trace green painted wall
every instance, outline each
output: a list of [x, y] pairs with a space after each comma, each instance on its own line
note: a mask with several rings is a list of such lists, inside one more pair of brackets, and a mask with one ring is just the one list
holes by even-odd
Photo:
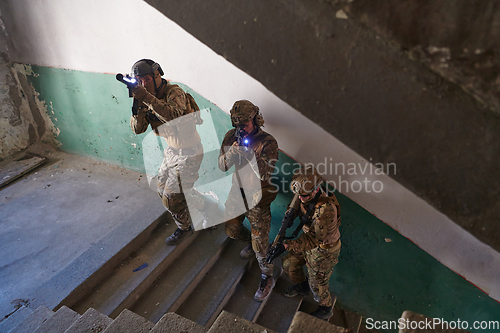
[[[396, 321], [406, 309], [433, 318], [441, 318], [447, 321], [466, 321], [471, 325], [476, 321], [500, 321], [500, 304], [480, 290], [436, 260], [409, 240], [344, 195], [336, 192], [341, 208], [342, 223], [341, 228], [342, 251], [330, 281], [331, 290], [337, 297], [340, 307], [362, 314], [365, 318], [372, 318], [379, 321]], [[279, 229], [282, 217], [287, 205], [293, 196], [289, 193], [280, 195], [273, 204], [271, 239], [275, 237]], [[280, 154], [280, 164], [290, 165], [292, 169], [298, 166], [297, 162], [284, 154]], [[285, 178], [289, 184], [292, 176], [276, 175]], [[469, 329], [474, 332], [497, 332], [499, 331], [475, 330]], [[379, 330], [390, 332], [397, 332], [397, 330]], [[291, 173], [285, 168], [285, 174]]]
[[40, 95], [40, 99], [46, 102], [48, 112], [59, 135], [55, 138], [60, 144], [60, 149], [70, 153], [85, 156], [89, 156], [138, 171], [143, 170], [142, 161], [142, 154], [140, 148], [141, 137], [132, 133], [129, 127], [131, 101], [124, 86], [115, 79], [113, 75], [90, 73], [36, 66], [32, 66], [32, 70], [36, 74], [28, 78]]
[[[339, 193], [338, 198], [342, 208], [342, 249], [340, 259], [331, 279], [331, 287], [341, 306], [377, 320], [397, 320], [406, 309], [431, 317], [442, 318], [448, 321], [467, 321], [471, 324], [476, 321], [500, 320], [500, 304], [437, 261], [410, 241], [345, 196]], [[28, 78], [47, 106], [47, 111], [59, 133], [57, 137], [61, 149], [70, 153], [92, 157], [109, 163], [144, 172], [142, 141], [151, 131], [140, 135], [132, 134], [129, 125], [131, 100], [124, 86], [115, 80], [114, 75], [82, 72], [44, 67], [32, 66], [34, 74]], [[192, 94], [205, 114], [210, 113], [218, 140], [209, 140], [212, 122], [205, 122], [199, 129], [206, 152], [214, 151], [206, 155], [201, 171], [205, 179], [220, 179], [220, 172], [210, 160], [215, 156], [223, 136], [230, 127], [230, 120], [226, 113], [187, 87], [181, 86]], [[281, 193], [273, 204], [273, 222], [270, 238], [274, 238], [280, 226], [282, 214], [291, 198], [291, 193]], [[276, 177], [289, 183], [292, 171], [299, 165], [285, 154], [280, 153]]]

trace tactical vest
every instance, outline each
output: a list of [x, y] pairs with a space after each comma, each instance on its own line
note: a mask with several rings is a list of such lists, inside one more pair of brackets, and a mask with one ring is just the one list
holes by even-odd
[[[189, 93], [185, 92], [186, 98], [186, 112], [183, 116], [164, 123], [160, 126], [153, 128], [155, 134], [164, 137], [169, 146], [177, 149], [184, 148], [190, 148], [200, 143], [201, 139], [196, 129], [196, 125], [204, 123], [200, 116], [199, 108], [194, 99]], [[181, 89], [177, 84], [168, 84], [165, 93], [165, 97], [168, 97], [174, 89]]]
[[[258, 162], [261, 157], [264, 147], [264, 141], [271, 135], [259, 128], [257, 133], [256, 133], [250, 137], [251, 142], [249, 146], [254, 151], [255, 157]], [[242, 179], [243, 183], [248, 184], [251, 182], [254, 183], [255, 188], [249, 187], [246, 189], [263, 189], [272, 186], [272, 189], [266, 189], [263, 194], [267, 191], [275, 192], [275, 187], [271, 183], [272, 179], [268, 178], [267, 180], [259, 181], [258, 183], [251, 181], [246, 182], [244, 179]], [[239, 175], [243, 177], [247, 176], [251, 179], [256, 176], [254, 174], [249, 172], [244, 173]], [[234, 137], [236, 129], [232, 129], [226, 134], [230, 137]], [[233, 183], [237, 184], [236, 175], [233, 175]], [[235, 167], [238, 171], [241, 166], [237, 165]], [[231, 141], [229, 143], [231, 144], [235, 141]]]
[[[340, 226], [341, 216], [341, 208], [339, 203], [336, 197], [332, 192], [326, 191], [327, 197], [322, 196], [318, 200], [314, 207], [316, 210], [320, 206], [330, 201], [335, 205], [337, 212], [337, 220], [329, 226], [328, 234], [327, 238], [323, 240], [323, 244], [328, 245], [334, 244], [340, 237], [340, 233], [338, 227]], [[312, 216], [310, 216], [308, 220], [304, 224], [310, 226], [312, 222]], [[303, 205], [301, 205], [301, 211], [303, 215], [305, 213]]]

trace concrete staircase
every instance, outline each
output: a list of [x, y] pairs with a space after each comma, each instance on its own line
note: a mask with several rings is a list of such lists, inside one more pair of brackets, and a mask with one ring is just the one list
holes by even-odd
[[[320, 332], [347, 332], [345, 329], [317, 319], [300, 311], [314, 310], [312, 298], [285, 298], [280, 292], [292, 282], [281, 274], [281, 262], [277, 261], [275, 267], [276, 286], [268, 299], [262, 303], [252, 299], [260, 280], [260, 271], [255, 259], [243, 260], [238, 255], [245, 244], [228, 238], [225, 234], [223, 225], [213, 230], [200, 230], [177, 246], [167, 246], [164, 239], [175, 230], [176, 226], [168, 217], [163, 216], [137, 235], [112, 256], [90, 275], [76, 280], [81, 282], [71, 290], [62, 287], [63, 276], [57, 276], [38, 291], [28, 304], [22, 306], [0, 324], [0, 332], [194, 332], [241, 332], [244, 327], [246, 332], [310, 332], [311, 327], [321, 327]], [[60, 292], [66, 290], [63, 297], [49, 296]], [[66, 275], [73, 275], [70, 264], [70, 271], [60, 272]], [[94, 257], [80, 259], [83, 263]], [[46, 301], [40, 298], [46, 294]], [[101, 248], [106, 244], [98, 243]], [[96, 251], [91, 249], [93, 256]]]
[[[44, 306], [40, 306], [29, 314], [24, 320], [13, 327], [3, 322], [0, 328], [2, 333], [25, 333], [29, 332], [40, 333], [100, 333], [126, 333], [130, 332], [139, 333], [147, 332], [154, 333], [207, 333], [223, 332], [276, 333], [274, 331], [252, 322], [226, 311], [221, 311], [212, 325], [207, 328], [174, 312], [165, 313], [156, 324], [129, 310], [123, 310], [114, 320], [92, 308], [88, 309], [85, 313], [81, 315], [65, 306], [54, 312]], [[325, 322], [301, 312], [297, 312], [287, 332], [294, 333], [304, 333], [313, 331], [329, 333], [345, 333], [347, 330]], [[10, 318], [9, 323], [15, 323]]]
[[[130, 234], [130, 227], [137, 225], [137, 214], [106, 240], [98, 243], [60, 273], [34, 293], [28, 302], [22, 305], [0, 323], [0, 333], [122, 332], [245, 332], [266, 333], [279, 332], [302, 333], [308, 332], [357, 333], [374, 333], [362, 326], [362, 316], [335, 308], [334, 314], [329, 323], [307, 315], [317, 307], [311, 296], [288, 298], [282, 295], [282, 290], [292, 284], [282, 273], [280, 258], [274, 263], [276, 284], [269, 298], [263, 302], [254, 301], [253, 296], [260, 281], [260, 270], [255, 259], [243, 260], [238, 255], [245, 244], [229, 239], [225, 234], [223, 225], [216, 229], [199, 231], [177, 246], [167, 246], [164, 239], [177, 228], [170, 218], [163, 214], [142, 230], [137, 229]], [[422, 320], [421, 316], [406, 312], [403, 316], [414, 318]], [[105, 261], [102, 253], [110, 253], [110, 257]], [[100, 267], [95, 267], [95, 262], [100, 260]], [[124, 243], [118, 246], [117, 239]], [[90, 262], [89, 267], [81, 267]]]

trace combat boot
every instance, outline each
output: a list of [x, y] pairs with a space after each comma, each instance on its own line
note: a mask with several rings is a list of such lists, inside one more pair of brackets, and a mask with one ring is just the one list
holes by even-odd
[[293, 297], [299, 295], [306, 295], [310, 292], [310, 288], [307, 281], [304, 281], [304, 282], [290, 286], [284, 289], [283, 291], [283, 295], [287, 297]]
[[254, 299], [261, 302], [268, 298], [275, 284], [275, 282], [274, 277], [263, 274], [261, 276], [261, 281], [258, 289], [254, 296]]
[[188, 228], [190, 229], [184, 230], [177, 228], [172, 235], [169, 236], [166, 240], [166, 244], [169, 245], [175, 245], [179, 244], [182, 240], [188, 237], [193, 234], [193, 230], [191, 226]]
[[322, 320], [328, 321], [333, 314], [333, 306], [328, 306], [330, 307], [324, 306], [319, 306], [318, 309], [311, 313], [309, 314]]
[[240, 255], [241, 258], [244, 259], [248, 259], [254, 255], [255, 255], [255, 253], [252, 247], [252, 244], [248, 244], [245, 248], [241, 250]]

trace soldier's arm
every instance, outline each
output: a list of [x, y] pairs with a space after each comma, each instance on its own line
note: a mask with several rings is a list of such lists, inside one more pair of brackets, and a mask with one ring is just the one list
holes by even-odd
[[230, 152], [230, 147], [235, 141], [234, 136], [235, 130], [233, 129], [226, 133], [225, 137], [221, 146], [221, 147], [218, 160], [218, 165], [220, 170], [225, 172], [226, 171], [227, 171], [234, 165], [235, 161], [235, 157]]
[[160, 116], [161, 117], [156, 116], [163, 122], [166, 121], [170, 121], [185, 114], [187, 109], [187, 99], [185, 93], [180, 89], [173, 89], [167, 97], [167, 100], [159, 99], [155, 96], [147, 91], [144, 87], [139, 85], [137, 89], [134, 93], [135, 98], [146, 105], [148, 109]]
[[335, 206], [332, 202], [326, 202], [326, 203], [318, 207], [317, 223], [315, 223], [314, 227], [314, 231], [316, 238], [322, 242], [328, 235], [329, 226], [333, 223], [337, 223], [338, 221], [337, 214], [337, 210]]
[[330, 203], [326, 203], [317, 207], [312, 218], [314, 222], [314, 230], [310, 230], [310, 232], [303, 232], [297, 239], [286, 241], [289, 248], [298, 251], [307, 251], [319, 246], [328, 235], [328, 225], [334, 221], [337, 221], [337, 214], [335, 206]]
[[149, 123], [149, 122], [146, 116], [147, 113], [145, 108], [140, 108], [137, 113], [137, 115], [132, 115], [130, 121], [130, 125], [132, 130], [135, 134], [139, 134], [143, 133], [147, 130]]
[[257, 160], [257, 165], [260, 176], [261, 181], [267, 181], [272, 175], [274, 171], [276, 163], [278, 159], [278, 146], [277, 142], [274, 138], [264, 143], [264, 147], [262, 150], [261, 155]]

